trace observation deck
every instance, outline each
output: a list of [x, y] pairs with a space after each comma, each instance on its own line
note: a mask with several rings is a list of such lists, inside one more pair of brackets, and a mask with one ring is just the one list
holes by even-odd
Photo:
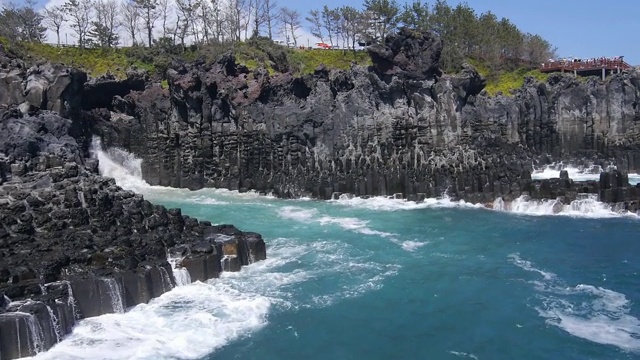
[[601, 74], [603, 81], [607, 74], [619, 73], [624, 70], [630, 69], [632, 66], [624, 61], [622, 57], [616, 57], [614, 58], [604, 58], [551, 60], [541, 64], [539, 70], [544, 73], [561, 72], [572, 72], [576, 75], [586, 76], [597, 75]]

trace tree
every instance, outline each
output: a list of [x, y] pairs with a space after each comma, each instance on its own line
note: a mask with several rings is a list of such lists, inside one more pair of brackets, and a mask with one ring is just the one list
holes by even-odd
[[273, 30], [277, 25], [277, 23], [280, 17], [280, 13], [278, 9], [278, 5], [276, 0], [264, 0], [264, 20], [266, 24], [268, 33], [268, 37], [273, 40]]
[[256, 38], [260, 36], [260, 29], [262, 28], [266, 21], [265, 4], [265, 0], [252, 0], [253, 18], [253, 33], [251, 37]]
[[66, 20], [66, 15], [64, 10], [62, 6], [55, 6], [44, 9], [44, 22], [51, 28], [55, 31], [57, 38], [57, 45], [60, 46], [60, 29], [63, 24]]
[[155, 23], [159, 18], [161, 14], [159, 7], [158, 0], [134, 0], [136, 5], [138, 8], [143, 22], [147, 31], [148, 44], [149, 48], [152, 44], [153, 36], [153, 31]]
[[340, 15], [342, 19], [342, 30], [347, 40], [347, 45], [355, 52], [355, 48], [358, 38], [362, 34], [363, 28], [363, 17], [361, 12], [354, 8], [350, 6], [344, 6], [339, 9]]
[[248, 21], [247, 6], [247, 0], [227, 0], [227, 6], [224, 13], [224, 19], [226, 26], [227, 34], [231, 41], [237, 42], [241, 40], [243, 30], [247, 32]]
[[176, 0], [177, 9], [179, 14], [176, 29], [178, 36], [180, 39], [183, 46], [185, 45], [185, 41], [188, 36], [194, 33], [193, 28], [193, 23], [197, 16], [199, 8], [201, 4], [199, 0]]
[[371, 26], [373, 29], [374, 37], [379, 41], [384, 42], [388, 33], [391, 29], [395, 28], [398, 22], [399, 5], [397, 4], [396, 0], [364, 0], [364, 7], [366, 11], [371, 13]]
[[423, 31], [430, 29], [429, 18], [429, 9], [428, 4], [424, 4], [419, 0], [414, 0], [411, 5], [405, 4], [402, 12], [398, 20], [407, 27]]
[[297, 47], [297, 38], [296, 31], [301, 28], [300, 18], [300, 14], [295, 10], [284, 7], [281, 10], [281, 14], [280, 18], [283, 25], [282, 30], [283, 34], [287, 40], [287, 44], [288, 46], [289, 40], [293, 40], [294, 46]]
[[310, 25], [310, 31], [311, 35], [321, 40], [321, 42], [324, 42], [324, 38], [322, 28], [323, 30], [323, 23], [321, 18], [320, 11], [316, 10], [311, 10], [308, 17], [305, 18]]
[[17, 7], [14, 3], [4, 7], [0, 13], [0, 35], [10, 39], [14, 39], [19, 41], [32, 42], [42, 42], [45, 37], [46, 28], [42, 26], [44, 17], [34, 10], [35, 2], [28, 0], [23, 7]]
[[523, 56], [524, 60], [528, 61], [533, 66], [539, 66], [539, 64], [545, 62], [549, 59], [556, 58], [556, 49], [551, 46], [550, 43], [538, 35], [528, 33], [524, 35]]
[[127, 31], [132, 42], [132, 46], [137, 46], [136, 37], [139, 30], [139, 26], [140, 16], [139, 9], [133, 1], [127, 1], [122, 3], [120, 7], [121, 11], [121, 24], [125, 29]]
[[83, 48], [86, 46], [87, 34], [91, 26], [92, 4], [90, 0], [67, 0], [63, 6], [70, 22], [71, 27], [76, 33], [78, 37], [78, 47]]
[[92, 26], [87, 36], [92, 39], [99, 47], [111, 47], [116, 46], [119, 42], [119, 35], [117, 34], [117, 30], [120, 25], [117, 18], [118, 8], [118, 3], [114, 0], [97, 0], [94, 4], [96, 20], [92, 22]]
[[107, 26], [97, 21], [92, 21], [92, 26], [87, 35], [87, 39], [91, 41], [96, 46], [106, 48], [115, 47], [119, 42], [119, 36], [114, 32]]
[[167, 25], [170, 16], [172, 11], [171, 0], [158, 0], [158, 6], [159, 16], [162, 21], [162, 38], [165, 38], [171, 32]]
[[334, 38], [338, 43], [338, 34], [340, 30], [340, 21], [341, 19], [340, 14], [337, 10], [331, 9], [325, 5], [323, 8], [321, 15], [322, 21], [323, 26], [327, 33], [331, 46], [334, 46]]

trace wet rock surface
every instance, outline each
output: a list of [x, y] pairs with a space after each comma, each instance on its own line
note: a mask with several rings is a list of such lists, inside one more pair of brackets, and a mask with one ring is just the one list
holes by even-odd
[[[182, 214], [179, 209], [167, 209], [144, 200], [142, 196], [118, 187], [113, 179], [99, 176], [97, 160], [87, 158], [88, 151], [71, 134], [77, 123], [46, 112], [34, 116], [14, 117], [15, 113], [0, 111], [0, 300], [0, 356], [2, 360], [31, 355], [46, 350], [70, 332], [75, 322], [82, 318], [123, 311], [160, 295], [177, 285], [168, 259], [172, 260], [175, 270], [186, 269], [192, 280], [204, 281], [218, 276], [221, 271], [239, 271], [240, 267], [266, 258], [265, 244], [260, 235], [241, 231], [231, 225], [214, 226]], [[208, 266], [195, 266], [200, 261]]]

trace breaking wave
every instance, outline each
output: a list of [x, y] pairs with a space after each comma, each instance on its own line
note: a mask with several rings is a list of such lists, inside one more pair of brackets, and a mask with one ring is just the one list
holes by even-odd
[[564, 204], [559, 200], [535, 200], [531, 199], [527, 196], [522, 196], [510, 202], [506, 202], [501, 198], [496, 199], [493, 204], [493, 209], [497, 211], [508, 212], [517, 214], [537, 216], [547, 216], [551, 215], [576, 217], [583, 218], [599, 218], [628, 217], [637, 217], [637, 215], [624, 211], [614, 211], [612, 206], [598, 201], [598, 196], [594, 194], [579, 194], [579, 198], [568, 204]]
[[[585, 167], [581, 167], [569, 165], [564, 165], [562, 162], [557, 164], [551, 164], [539, 169], [535, 169], [531, 175], [532, 179], [539, 180], [545, 179], [558, 178], [561, 170], [567, 170], [569, 177], [575, 181], [599, 181], [602, 171], [615, 169], [615, 166], [610, 166], [605, 169], [598, 165], [593, 165]], [[629, 173], [629, 184], [634, 185], [640, 183], [640, 174], [634, 173]]]
[[346, 195], [342, 195], [339, 199], [328, 201], [339, 205], [363, 209], [383, 211], [411, 210], [433, 208], [485, 208], [480, 204], [474, 204], [463, 201], [456, 201], [452, 200], [447, 195], [439, 198], [428, 198], [421, 202], [410, 201], [381, 196], [366, 198], [353, 197]]

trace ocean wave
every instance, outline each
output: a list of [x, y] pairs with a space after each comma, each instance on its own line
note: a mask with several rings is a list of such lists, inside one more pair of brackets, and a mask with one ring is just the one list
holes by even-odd
[[615, 346], [626, 351], [640, 352], [640, 320], [630, 314], [630, 303], [624, 294], [608, 289], [587, 284], [579, 284], [575, 286], [567, 285], [553, 273], [539, 269], [529, 261], [521, 259], [518, 254], [511, 254], [508, 259], [515, 265], [527, 271], [537, 273], [543, 276], [543, 281], [530, 281], [538, 292], [540, 303], [534, 307], [541, 317], [545, 318], [547, 323], [563, 330], [570, 334], [596, 343]]
[[82, 320], [68, 337], [48, 351], [38, 355], [34, 359], [166, 359], [172, 358], [196, 359], [206, 355], [232, 341], [260, 328], [266, 324], [266, 316], [271, 305], [268, 298], [254, 293], [240, 292], [222, 280], [207, 284], [198, 282], [185, 286], [178, 287], [153, 300], [148, 304], [142, 304], [123, 314], [110, 314]]

